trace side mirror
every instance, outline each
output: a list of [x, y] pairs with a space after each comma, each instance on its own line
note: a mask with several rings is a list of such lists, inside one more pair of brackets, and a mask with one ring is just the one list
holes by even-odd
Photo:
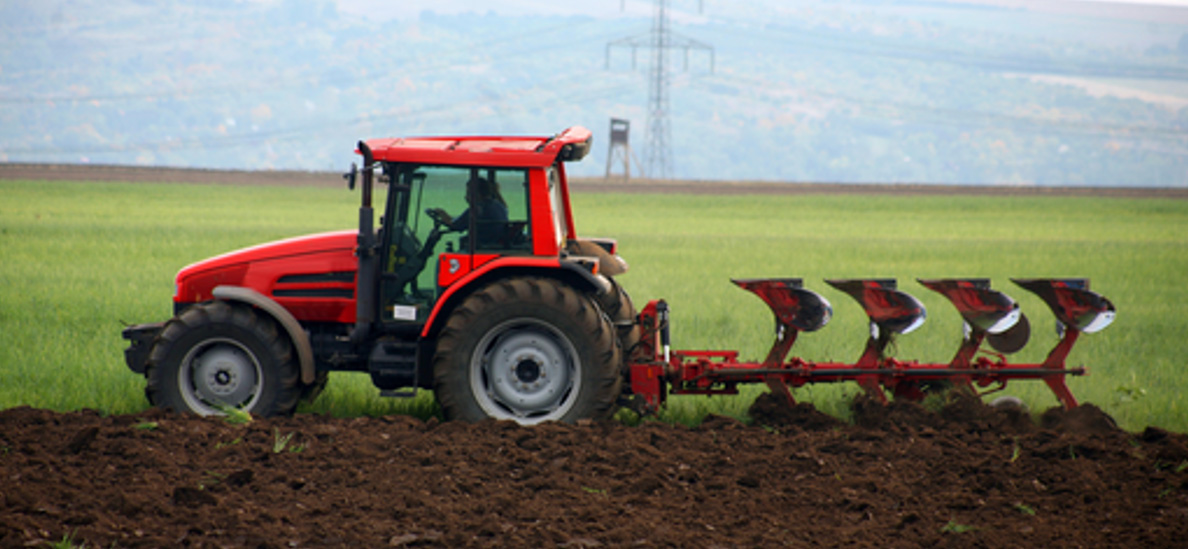
[[349, 172], [343, 174], [342, 177], [347, 180], [348, 184], [348, 189], [353, 191], [355, 187], [356, 183], [356, 179], [358, 171], [357, 165], [353, 161]]

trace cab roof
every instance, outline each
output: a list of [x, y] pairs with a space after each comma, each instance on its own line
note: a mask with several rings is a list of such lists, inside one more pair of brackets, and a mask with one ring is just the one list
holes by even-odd
[[373, 139], [365, 141], [375, 160], [424, 164], [523, 167], [546, 167], [557, 161], [578, 161], [589, 153], [592, 137], [590, 130], [580, 126], [573, 126], [554, 136], [538, 137], [508, 136], [504, 137], [484, 136], [388, 138]]

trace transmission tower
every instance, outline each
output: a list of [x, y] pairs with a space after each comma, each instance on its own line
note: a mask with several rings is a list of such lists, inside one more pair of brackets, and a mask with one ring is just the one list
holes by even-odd
[[667, 179], [672, 175], [672, 160], [670, 151], [669, 50], [682, 50], [684, 54], [684, 70], [688, 70], [689, 51], [696, 50], [707, 52], [710, 57], [710, 71], [713, 72], [714, 52], [711, 45], [671, 32], [667, 0], [655, 0], [652, 28], [649, 33], [612, 41], [607, 44], [606, 64], [609, 70], [611, 47], [630, 47], [632, 52], [632, 68], [635, 68], [637, 51], [642, 48], [650, 50], [651, 60], [649, 71], [648, 103], [645, 136], [644, 169], [648, 178]]

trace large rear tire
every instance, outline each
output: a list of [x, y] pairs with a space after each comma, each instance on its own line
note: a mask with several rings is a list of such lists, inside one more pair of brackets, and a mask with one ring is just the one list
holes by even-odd
[[611, 290], [597, 298], [600, 306], [610, 319], [616, 330], [624, 362], [628, 359], [632, 351], [639, 341], [641, 336], [641, 331], [636, 318], [637, 312], [627, 292], [612, 278], [608, 277], [611, 284]]
[[581, 419], [604, 419], [615, 413], [621, 385], [621, 355], [614, 328], [591, 298], [555, 280], [534, 278], [515, 278], [492, 284], [468, 297], [453, 313], [439, 336], [434, 362], [435, 393], [447, 420], [479, 421], [486, 418], [509, 419], [525, 425], [549, 421], [572, 422]]
[[214, 301], [192, 306], [166, 324], [152, 350], [148, 362], [146, 395], [152, 404], [169, 410], [206, 415], [222, 414], [228, 408], [238, 409], [260, 416], [291, 415], [302, 393], [298, 370], [290, 342], [280, 332], [271, 318], [259, 314], [249, 306]]

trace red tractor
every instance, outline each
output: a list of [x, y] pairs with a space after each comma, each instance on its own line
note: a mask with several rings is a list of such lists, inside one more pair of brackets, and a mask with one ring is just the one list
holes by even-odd
[[[1016, 365], [976, 355], [983, 340], [1008, 353], [1027, 342], [1027, 322], [1012, 299], [990, 288], [987, 280], [934, 280], [921, 282], [949, 298], [966, 320], [965, 342], [952, 363], [939, 365], [900, 361], [882, 354], [891, 336], [917, 328], [924, 320], [924, 307], [889, 280], [828, 281], [860, 302], [870, 317], [872, 332], [866, 351], [856, 364], [814, 363], [786, 356], [799, 332], [822, 328], [833, 314], [829, 302], [794, 279], [743, 280], [736, 283], [760, 296], [775, 312], [778, 335], [763, 363], [739, 362], [735, 351], [672, 351], [668, 341], [668, 310], [664, 301], [651, 301], [639, 314], [613, 277], [627, 271], [613, 240], [578, 238], [573, 219], [565, 163], [582, 159], [591, 149], [591, 133], [576, 126], [552, 137], [444, 137], [371, 140], [357, 144], [364, 164], [346, 175], [352, 189], [358, 181], [362, 196], [358, 230], [316, 234], [244, 249], [187, 266], [177, 274], [173, 319], [125, 328], [127, 365], [147, 378], [146, 396], [154, 406], [208, 415], [238, 408], [262, 416], [292, 414], [300, 400], [316, 398], [331, 371], [366, 371], [384, 396], [408, 396], [418, 388], [432, 389], [447, 420], [510, 419], [524, 424], [608, 417], [625, 403], [644, 413], [657, 410], [668, 393], [729, 394], [741, 383], [765, 383], [792, 401], [788, 388], [811, 382], [856, 381], [875, 397], [923, 398], [923, 388], [940, 382], [969, 389], [1021, 378], [1043, 378], [1067, 407], [1077, 406], [1063, 379], [1085, 370], [1063, 366], [1077, 333], [1100, 330], [1113, 319], [1113, 306], [1079, 279], [1016, 281], [1049, 303], [1066, 336], [1043, 364]], [[372, 200], [375, 182], [387, 184], [385, 213], [375, 227]]]
[[[361, 179], [362, 195], [358, 230], [318, 234], [251, 247], [190, 265], [177, 274], [173, 318], [167, 322], [132, 326], [123, 335], [132, 342], [125, 355], [131, 369], [148, 377], [146, 395], [155, 406], [210, 415], [232, 406], [263, 416], [292, 413], [301, 398], [314, 398], [332, 371], [366, 371], [384, 395], [406, 395], [409, 388], [433, 388], [446, 417], [454, 419], [506, 418], [525, 423], [607, 416], [616, 411], [625, 371], [621, 349], [633, 332], [633, 306], [611, 277], [626, 270], [613, 241], [577, 239], [571, 212], [564, 162], [580, 160], [590, 151], [591, 133], [582, 127], [548, 138], [496, 137], [381, 139], [358, 143], [364, 167], [347, 175], [352, 187]], [[375, 181], [387, 184], [386, 212], [374, 228], [372, 198]]]

